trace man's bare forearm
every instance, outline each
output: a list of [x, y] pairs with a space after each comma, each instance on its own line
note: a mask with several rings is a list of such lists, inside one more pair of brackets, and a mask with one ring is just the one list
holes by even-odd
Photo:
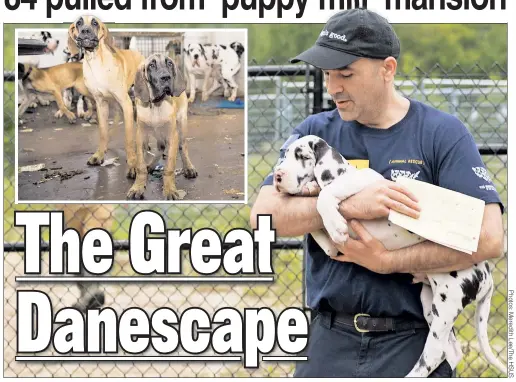
[[265, 214], [272, 215], [272, 223], [278, 236], [290, 237], [303, 235], [323, 228], [323, 223], [316, 206], [318, 197], [290, 196], [278, 192], [271, 186], [263, 186], [251, 212], [251, 224], [253, 228], [256, 228], [257, 215]]
[[472, 267], [475, 261], [471, 255], [428, 241], [401, 249], [389, 252], [386, 254], [389, 258], [388, 262], [391, 266], [390, 273], [443, 273], [462, 270]]

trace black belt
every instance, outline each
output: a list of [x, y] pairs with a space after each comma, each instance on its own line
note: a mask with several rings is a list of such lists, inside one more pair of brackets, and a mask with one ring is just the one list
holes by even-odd
[[374, 332], [403, 331], [403, 330], [428, 328], [428, 323], [425, 321], [420, 321], [403, 319], [388, 317], [372, 317], [368, 314], [360, 313], [354, 315], [340, 312], [319, 312], [323, 314], [331, 314], [332, 321], [347, 326], [353, 327], [356, 331], [361, 333]]

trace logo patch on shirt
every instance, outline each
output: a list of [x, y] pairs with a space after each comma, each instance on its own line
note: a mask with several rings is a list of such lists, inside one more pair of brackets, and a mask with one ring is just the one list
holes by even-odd
[[348, 160], [349, 164], [350, 164], [358, 169], [370, 168], [369, 167], [369, 160], [363, 159], [351, 159], [353, 160]]
[[414, 172], [414, 173], [410, 171], [404, 170], [400, 170], [392, 169], [391, 172], [391, 180], [395, 181], [398, 177], [405, 177], [411, 179], [417, 179], [420, 173], [420, 171]]
[[473, 172], [480, 178], [483, 179], [488, 182], [492, 182], [491, 178], [487, 171], [484, 167], [472, 167]]

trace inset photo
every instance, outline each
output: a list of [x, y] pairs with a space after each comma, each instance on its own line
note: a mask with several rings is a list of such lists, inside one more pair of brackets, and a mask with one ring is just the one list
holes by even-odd
[[48, 202], [53, 203], [169, 202], [174, 203], [245, 203], [247, 199], [247, 109], [247, 29], [122, 29], [110, 28], [94, 16], [82, 16], [63, 29], [16, 29], [17, 60], [16, 97], [18, 108], [16, 131], [16, 203]]

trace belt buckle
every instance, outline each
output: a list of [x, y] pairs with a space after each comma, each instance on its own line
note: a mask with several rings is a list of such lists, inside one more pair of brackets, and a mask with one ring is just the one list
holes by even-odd
[[366, 329], [360, 329], [357, 325], [357, 318], [360, 317], [370, 317], [370, 315], [368, 314], [363, 313], [359, 313], [354, 316], [354, 321], [353, 319], [355, 330], [356, 328], [357, 332], [363, 333], [367, 333], [370, 331]]

